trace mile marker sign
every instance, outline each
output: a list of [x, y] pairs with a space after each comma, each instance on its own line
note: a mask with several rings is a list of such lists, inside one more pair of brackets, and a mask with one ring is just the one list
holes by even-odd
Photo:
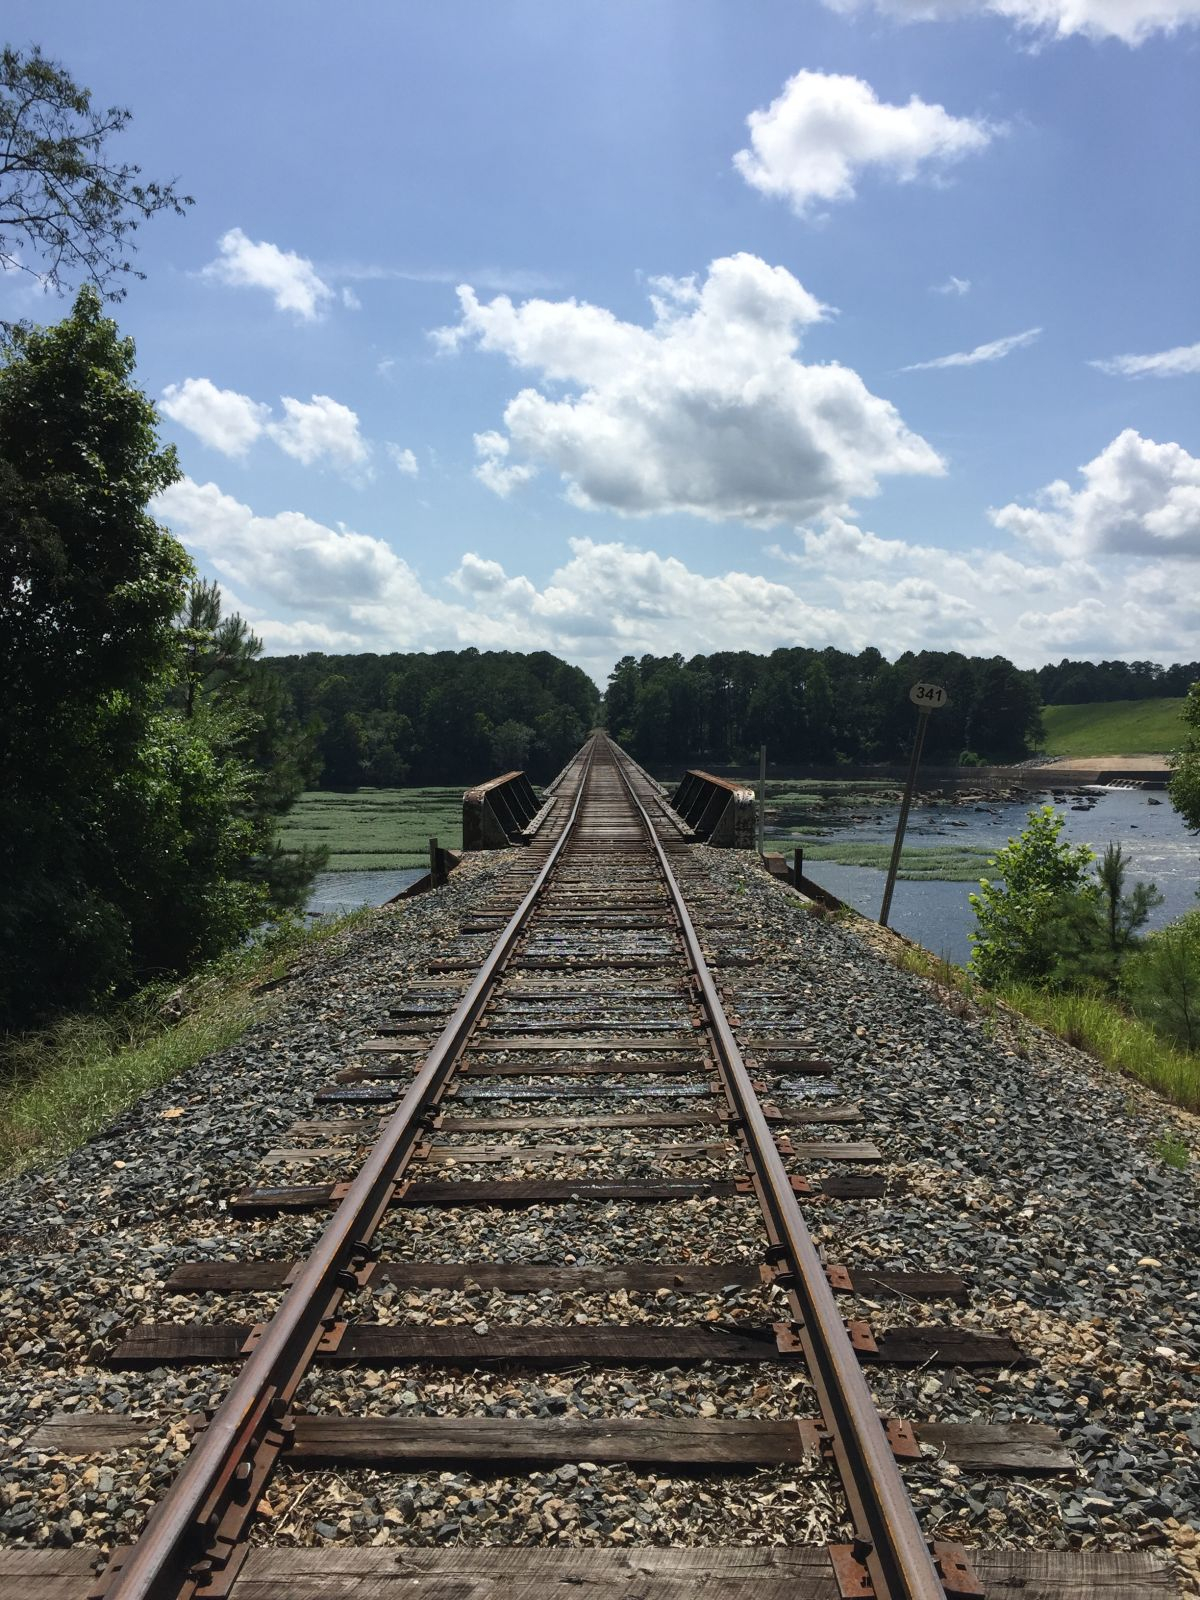
[[881, 926], [887, 926], [908, 817], [914, 793], [916, 778], [930, 713], [948, 704], [948, 696], [943, 686], [931, 683], [919, 682], [910, 688], [909, 699], [918, 709], [919, 714], [907, 778], [901, 804], [879, 920]]
[[918, 683], [909, 690], [909, 699], [921, 709], [928, 711], [948, 704], [948, 694], [942, 686], [930, 683]]

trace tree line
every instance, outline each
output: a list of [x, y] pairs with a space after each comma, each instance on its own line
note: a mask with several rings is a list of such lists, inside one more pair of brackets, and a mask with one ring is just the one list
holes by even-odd
[[546, 652], [482, 651], [470, 649], [430, 653], [333, 655], [317, 653], [264, 659], [261, 670], [284, 692], [295, 717], [313, 740], [315, 784], [321, 788], [472, 783], [511, 769], [527, 769], [536, 781], [549, 781], [566, 763], [599, 719], [600, 692], [585, 672]]
[[871, 763], [903, 760], [909, 751], [916, 720], [908, 689], [921, 679], [945, 686], [950, 702], [929, 719], [925, 756], [930, 762], [958, 764], [962, 759], [1012, 761], [1035, 751], [1042, 734], [1041, 701], [1035, 673], [1020, 670], [1004, 657], [968, 657], [956, 652], [909, 652], [890, 663], [873, 647], [852, 656], [837, 649], [779, 648], [767, 656], [744, 652], [719, 652], [706, 656], [622, 657], [607, 682], [606, 710], [609, 732], [643, 763], [734, 764], [751, 760], [764, 742], [774, 762], [802, 764]]
[[1200, 661], [1165, 666], [1153, 661], [1128, 662], [1113, 660], [1097, 662], [1064, 659], [1055, 664], [1048, 664], [1038, 669], [1035, 674], [1044, 704], [1053, 705], [1181, 697], [1187, 695], [1192, 684], [1200, 680]]

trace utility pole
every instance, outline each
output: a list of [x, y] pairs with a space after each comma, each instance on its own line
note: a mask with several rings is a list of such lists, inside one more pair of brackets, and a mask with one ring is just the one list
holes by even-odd
[[948, 704], [948, 697], [943, 686], [919, 682], [910, 689], [909, 698], [918, 708], [918, 722], [887, 877], [879, 920], [879, 926], [887, 927], [897, 873], [929, 717], [932, 711]]
[[766, 786], [766, 744], [760, 744], [759, 755], [758, 799], [757, 808], [757, 847], [760, 858], [764, 852], [765, 808]]

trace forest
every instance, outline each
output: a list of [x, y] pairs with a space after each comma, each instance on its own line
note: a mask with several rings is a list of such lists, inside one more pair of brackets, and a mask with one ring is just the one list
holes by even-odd
[[1164, 666], [1157, 662], [1107, 660], [1098, 662], [1064, 659], [1055, 664], [1046, 664], [1035, 673], [1044, 705], [1063, 705], [1160, 698], [1175, 698], [1187, 695], [1192, 684], [1200, 678], [1200, 661]]
[[953, 652], [906, 653], [891, 663], [874, 647], [853, 655], [830, 648], [818, 650], [792, 646], [764, 656], [742, 651], [691, 657], [625, 657], [614, 667], [605, 697], [608, 731], [643, 763], [743, 763], [756, 756], [759, 743], [766, 743], [773, 764], [892, 763], [908, 755], [916, 718], [908, 696], [911, 685], [924, 678], [944, 685], [950, 702], [930, 719], [925, 750], [926, 760], [944, 763], [1017, 760], [1037, 749], [1041, 731], [1041, 698], [1035, 673], [1019, 670], [1004, 657], [976, 658]]
[[459, 651], [332, 656], [318, 653], [263, 659], [260, 670], [273, 676], [287, 694], [294, 715], [314, 741], [316, 786], [328, 789], [478, 782], [509, 769], [526, 769], [538, 781], [547, 781], [561, 769], [599, 719], [600, 693], [585, 672], [546, 652], [481, 651], [471, 648]]

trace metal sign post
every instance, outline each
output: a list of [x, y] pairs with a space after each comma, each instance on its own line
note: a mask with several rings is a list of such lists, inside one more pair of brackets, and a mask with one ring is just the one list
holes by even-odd
[[757, 851], [761, 857], [764, 851], [765, 827], [766, 769], [766, 745], [761, 743], [759, 751], [759, 766], [757, 820]]
[[930, 713], [948, 704], [948, 697], [944, 688], [936, 684], [918, 683], [909, 691], [909, 699], [918, 707], [918, 722], [887, 877], [879, 920], [879, 926], [887, 926], [898, 868], [921, 755]]

